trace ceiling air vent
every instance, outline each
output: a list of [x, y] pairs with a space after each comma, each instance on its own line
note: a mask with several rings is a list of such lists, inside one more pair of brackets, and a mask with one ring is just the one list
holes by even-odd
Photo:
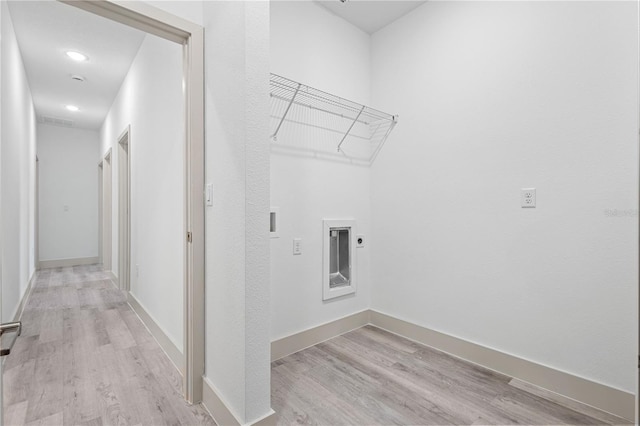
[[39, 116], [38, 122], [44, 124], [52, 125], [56, 126], [65, 127], [73, 127], [74, 123], [72, 120], [65, 119], [47, 116]]

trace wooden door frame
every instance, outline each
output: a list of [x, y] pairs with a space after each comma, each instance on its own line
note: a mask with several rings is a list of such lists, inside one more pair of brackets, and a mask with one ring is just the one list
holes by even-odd
[[131, 217], [130, 213], [131, 205], [131, 172], [130, 149], [130, 126], [129, 124], [117, 139], [118, 153], [118, 209], [119, 213], [118, 220], [118, 278], [120, 290], [128, 292], [130, 288], [131, 260]]
[[205, 255], [204, 248], [204, 202], [203, 198], [204, 174], [204, 29], [198, 25], [142, 2], [97, 0], [57, 0], [98, 15], [183, 45], [183, 66], [185, 134], [185, 217], [184, 242], [185, 246], [184, 307], [184, 388], [185, 398], [188, 402], [196, 403], [202, 400], [205, 349], [204, 288]]

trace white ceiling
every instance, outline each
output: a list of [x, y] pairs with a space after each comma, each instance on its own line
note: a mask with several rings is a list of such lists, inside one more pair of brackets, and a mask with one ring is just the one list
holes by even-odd
[[[9, 1], [9, 8], [21, 52], [38, 117], [47, 116], [74, 121], [73, 127], [98, 129], [104, 120], [145, 36], [142, 32], [62, 3], [50, 1]], [[76, 63], [65, 55], [66, 50], [76, 50], [88, 56], [90, 60]], [[81, 111], [71, 113], [63, 107], [67, 104], [77, 105]], [[70, 78], [74, 73], [86, 78], [85, 82], [78, 82]]]
[[333, 13], [366, 32], [372, 34], [418, 7], [425, 3], [426, 0], [403, 1], [397, 0], [349, 0], [343, 3], [339, 0], [314, 0]]

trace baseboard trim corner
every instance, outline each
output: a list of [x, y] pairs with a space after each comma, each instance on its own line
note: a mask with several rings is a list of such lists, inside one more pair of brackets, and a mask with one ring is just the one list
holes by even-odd
[[249, 424], [249, 426], [275, 426], [277, 425], [276, 420], [276, 414], [274, 410], [271, 410], [268, 414], [264, 416]]
[[633, 422], [635, 415], [635, 395], [621, 390], [617, 389], [559, 370], [539, 364], [424, 327], [370, 309], [370, 324], [379, 328], [431, 347], [465, 360], [531, 384]]
[[20, 321], [24, 311], [24, 309], [30, 297], [33, 287], [35, 281], [37, 276], [37, 271], [34, 271], [30, 279], [27, 287], [18, 306], [17, 307], [13, 317], [13, 321]]
[[39, 260], [39, 269], [45, 269], [63, 267], [67, 267], [87, 265], [96, 264], [98, 263], [98, 257], [86, 257], [84, 258], [69, 258], [65, 259], [43, 260]]
[[271, 361], [274, 361], [343, 334], [367, 325], [370, 321], [370, 310], [363, 311], [299, 332], [276, 340], [271, 343]]
[[241, 423], [231, 411], [219, 395], [214, 386], [207, 377], [203, 377], [203, 393], [202, 404], [213, 418], [216, 424], [226, 426], [241, 426]]
[[143, 307], [137, 299], [129, 292], [127, 292], [127, 301], [131, 307], [158, 343], [161, 348], [167, 355], [179, 371], [184, 378], [184, 358], [182, 353], [161, 328], [147, 311]]

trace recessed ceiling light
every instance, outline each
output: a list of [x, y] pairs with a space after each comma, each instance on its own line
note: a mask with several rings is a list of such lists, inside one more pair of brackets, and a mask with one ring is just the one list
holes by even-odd
[[76, 61], [80, 62], [88, 60], [88, 57], [85, 55], [79, 52], [75, 51], [67, 51], [66, 54], [68, 57]]
[[75, 112], [79, 111], [79, 107], [78, 107], [74, 105], [66, 105], [65, 108], [70, 111]]

